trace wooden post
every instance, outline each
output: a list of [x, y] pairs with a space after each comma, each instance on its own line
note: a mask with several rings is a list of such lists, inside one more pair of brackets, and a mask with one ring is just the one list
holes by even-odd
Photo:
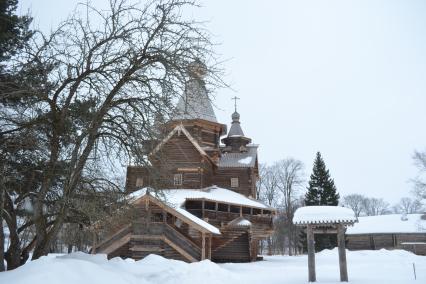
[[212, 245], [212, 235], [211, 233], [209, 237], [208, 250], [208, 259], [211, 260], [211, 255], [212, 249], [211, 251]]
[[203, 231], [201, 235], [202, 239], [202, 243], [201, 254], [201, 260], [204, 260], [206, 258], [205, 255], [205, 234]]
[[308, 264], [309, 278], [309, 282], [316, 282], [315, 262], [315, 246], [314, 235], [312, 225], [308, 224], [310, 225], [307, 225], [307, 235], [308, 255]]
[[338, 233], [337, 232], [338, 244], [339, 262], [340, 274], [340, 278], [341, 282], [348, 282], [347, 264], [346, 260], [345, 241], [345, 229], [343, 225], [338, 223], [337, 227]]
[[204, 219], [205, 214], [204, 210], [205, 212], [205, 202], [206, 201], [202, 200], [202, 219]]

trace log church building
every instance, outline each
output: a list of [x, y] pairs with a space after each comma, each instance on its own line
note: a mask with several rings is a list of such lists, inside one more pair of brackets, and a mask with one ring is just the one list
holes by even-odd
[[229, 132], [226, 125], [217, 121], [212, 105], [208, 97], [204, 81], [205, 69], [201, 63], [193, 62], [188, 69], [190, 79], [186, 84], [185, 92], [178, 102], [175, 112], [170, 121], [161, 124], [161, 138], [150, 141], [145, 144], [149, 164], [145, 166], [127, 166], [126, 188], [137, 211], [136, 218], [129, 224], [125, 224], [117, 231], [95, 247], [96, 253], [106, 253], [109, 258], [116, 257], [139, 259], [153, 253], [169, 258], [192, 262], [207, 259], [217, 262], [249, 262], [258, 259], [258, 242], [273, 233], [273, 216], [276, 211], [258, 200], [256, 185], [258, 178], [258, 164], [257, 145], [252, 143], [252, 139], [244, 135], [240, 122], [240, 115], [235, 107]]

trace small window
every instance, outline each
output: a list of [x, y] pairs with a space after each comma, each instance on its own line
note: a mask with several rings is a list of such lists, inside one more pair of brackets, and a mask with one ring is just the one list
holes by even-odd
[[253, 215], [260, 215], [261, 214], [261, 210], [256, 208], [253, 208]]
[[240, 213], [240, 208], [239, 206], [231, 205], [230, 208], [230, 212], [235, 213]]
[[242, 213], [245, 214], [251, 214], [251, 208], [245, 207], [242, 208]]
[[205, 201], [205, 207], [204, 205], [205, 210], [215, 210], [216, 208], [216, 204], [213, 202], [211, 202]]
[[234, 188], [240, 187], [239, 186], [239, 179], [237, 178], [231, 178], [231, 187]]
[[174, 174], [174, 184], [175, 186], [179, 186], [182, 185], [182, 174]]
[[185, 204], [185, 209], [202, 209], [202, 202], [200, 201], [187, 200]]
[[142, 177], [138, 177], [136, 180], [136, 187], [143, 187], [144, 182], [143, 184], [143, 178]]
[[218, 206], [218, 211], [224, 212], [228, 212], [228, 209], [229, 205], [227, 204], [219, 203]]
[[164, 222], [163, 221], [163, 213], [159, 212], [155, 212], [151, 213], [151, 222], [158, 223]]

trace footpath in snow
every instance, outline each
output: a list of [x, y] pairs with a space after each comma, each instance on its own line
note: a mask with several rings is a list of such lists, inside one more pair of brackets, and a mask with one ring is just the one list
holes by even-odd
[[[106, 284], [128, 283], [147, 284], [185, 283], [189, 284], [212, 283], [265, 283], [272, 284], [276, 283], [285, 284], [307, 283], [307, 256], [279, 256], [265, 257], [265, 261], [241, 264], [217, 264], [207, 261], [189, 264], [180, 261], [170, 260], [152, 254], [140, 261], [124, 260], [117, 258], [108, 261], [105, 255], [88, 255], [81, 252], [68, 255], [58, 256], [48, 256], [29, 263], [13, 271], [0, 273], [0, 284], [42, 284], [95, 284], [99, 283]], [[349, 278], [350, 283], [364, 284], [395, 283], [426, 283], [426, 257], [399, 250], [391, 251], [381, 250], [379, 251], [363, 251], [347, 252]], [[333, 250], [326, 250], [316, 254], [317, 272], [317, 283], [339, 283], [339, 274], [337, 248]], [[417, 281], [414, 280], [413, 263], [415, 263], [417, 272]]]

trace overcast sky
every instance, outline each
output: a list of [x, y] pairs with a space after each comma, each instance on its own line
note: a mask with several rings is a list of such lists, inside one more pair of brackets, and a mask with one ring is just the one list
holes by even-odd
[[[193, 13], [195, 18], [209, 21], [207, 26], [214, 36], [213, 40], [221, 44], [216, 48], [221, 57], [228, 60], [224, 66], [227, 72], [226, 81], [230, 82], [234, 91], [226, 89], [218, 90], [216, 100], [216, 114], [221, 122], [230, 124], [233, 107], [231, 97], [236, 95], [242, 99], [238, 102], [243, 130], [259, 145], [259, 161], [270, 164], [277, 160], [290, 156], [304, 161], [307, 177], [311, 172], [315, 152], [320, 150], [341, 195], [360, 193], [375, 197], [382, 197], [392, 203], [404, 196], [408, 196], [412, 188], [410, 181], [417, 173], [411, 157], [415, 149], [421, 150], [426, 148], [426, 1], [399, 0], [307, 1], [298, 0], [284, 1], [213, 0], [200, 2], [204, 6]], [[71, 12], [78, 0], [20, 0], [20, 12], [30, 9], [35, 22], [43, 31], [48, 31]], [[107, 1], [91, 1], [96, 5], [105, 6]]]

